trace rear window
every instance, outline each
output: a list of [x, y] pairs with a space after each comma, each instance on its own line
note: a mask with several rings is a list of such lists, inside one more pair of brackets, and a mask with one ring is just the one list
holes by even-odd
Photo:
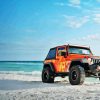
[[52, 49], [51, 48], [46, 58], [47, 59], [54, 59], [56, 56], [56, 48]]

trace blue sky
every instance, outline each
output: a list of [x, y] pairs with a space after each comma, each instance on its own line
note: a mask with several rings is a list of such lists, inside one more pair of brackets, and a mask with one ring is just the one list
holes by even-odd
[[0, 0], [0, 60], [44, 60], [44, 59], [48, 52], [49, 48], [59, 45], [70, 44], [86, 45], [91, 47], [92, 50], [95, 55], [100, 55], [100, 0]]

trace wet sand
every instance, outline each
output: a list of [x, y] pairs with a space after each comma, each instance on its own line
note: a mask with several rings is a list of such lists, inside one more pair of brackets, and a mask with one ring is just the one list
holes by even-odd
[[[61, 80], [55, 80], [55, 83], [52, 84], [42, 83], [41, 80], [34, 80], [34, 79], [29, 81], [28, 79], [28, 81], [24, 80], [18, 80], [14, 78], [15, 79], [7, 79], [7, 76], [6, 79], [1, 75], [2, 76], [0, 80], [0, 100], [100, 100], [100, 80], [99, 82], [97, 78], [95, 81], [91, 81], [88, 79], [86, 79], [85, 83], [82, 85], [78, 85], [74, 86], [70, 85], [69, 81], [65, 79]], [[24, 75], [23, 78], [25, 79]], [[21, 78], [20, 76], [19, 79]]]

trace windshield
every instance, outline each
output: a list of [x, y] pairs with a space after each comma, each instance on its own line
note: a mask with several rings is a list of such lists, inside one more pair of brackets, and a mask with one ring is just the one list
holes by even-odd
[[92, 52], [88, 49], [84, 48], [73, 47], [69, 47], [69, 53], [74, 54], [81, 54], [90, 55], [91, 53]]

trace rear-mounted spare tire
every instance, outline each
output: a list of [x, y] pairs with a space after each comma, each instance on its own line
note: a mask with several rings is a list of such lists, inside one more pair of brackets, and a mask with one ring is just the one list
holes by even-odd
[[85, 72], [83, 67], [79, 65], [74, 65], [76, 66], [72, 66], [69, 72], [69, 81], [71, 85], [80, 85], [84, 83], [85, 77]]

